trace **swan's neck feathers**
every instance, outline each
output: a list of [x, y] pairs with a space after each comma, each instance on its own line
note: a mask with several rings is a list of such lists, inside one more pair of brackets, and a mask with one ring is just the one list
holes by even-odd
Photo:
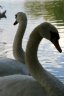
[[22, 41], [25, 30], [27, 23], [27, 21], [23, 22], [20, 22], [18, 28], [17, 33], [16, 33], [13, 45], [13, 54], [16, 60], [17, 60], [25, 64], [24, 56], [24, 52], [22, 48]]
[[26, 52], [26, 57], [25, 55], [26, 62], [28, 65], [30, 71], [33, 77], [43, 86], [45, 86], [43, 87], [47, 90], [48, 94], [51, 94], [48, 96], [64, 96], [64, 93], [62, 93], [64, 89], [64, 87], [62, 83], [55, 77], [48, 72], [43, 68], [42, 67], [38, 60], [37, 55], [38, 46], [42, 38], [38, 33], [37, 29], [36, 31], [35, 29], [31, 34], [27, 45]]

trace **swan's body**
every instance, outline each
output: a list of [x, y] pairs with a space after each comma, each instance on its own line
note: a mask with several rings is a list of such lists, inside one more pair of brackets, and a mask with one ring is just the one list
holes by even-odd
[[24, 75], [12, 75], [8, 76], [0, 77], [0, 88], [1, 92], [0, 90], [0, 96], [49, 96], [45, 94], [47, 93], [46, 92], [44, 88], [42, 88], [40, 84], [36, 81], [35, 80], [35, 79], [31, 77], [33, 76]]
[[19, 74], [28, 75], [29, 74], [28, 69], [26, 65], [16, 60], [15, 60], [8, 58], [0, 58], [0, 76], [5, 76], [15, 74]]
[[[13, 54], [16, 60], [11, 59], [7, 58], [0, 58], [0, 76], [10, 75], [15, 74], [21, 74], [28, 75], [29, 74], [27, 66], [25, 64], [24, 56], [24, 52], [22, 48], [22, 41], [26, 26], [27, 22], [27, 19], [25, 14], [24, 13], [22, 17], [24, 17], [22, 18], [20, 18], [20, 22], [18, 22], [19, 24], [17, 32], [15, 36], [14, 42], [13, 45]], [[22, 23], [21, 19], [23, 19], [25, 16], [25, 19], [23, 23]], [[24, 27], [24, 28], [23, 29], [23, 27]]]
[[[60, 47], [58, 42], [59, 36], [59, 35], [56, 28], [52, 25], [46, 22], [44, 23], [43, 23], [35, 28], [31, 34], [27, 45], [25, 56], [26, 62], [32, 75], [33, 76], [21, 75], [15, 75], [4, 77], [0, 77], [0, 96], [64, 96], [64, 86], [62, 82], [58, 80], [58, 79], [48, 72], [43, 68], [42, 67], [38, 61], [37, 56], [37, 51], [39, 43], [40, 42], [42, 38], [46, 38], [52, 42], [58, 50], [60, 52], [62, 51]], [[19, 11], [18, 16], [22, 16], [23, 13], [20, 12]], [[17, 18], [18, 20], [18, 17]]]

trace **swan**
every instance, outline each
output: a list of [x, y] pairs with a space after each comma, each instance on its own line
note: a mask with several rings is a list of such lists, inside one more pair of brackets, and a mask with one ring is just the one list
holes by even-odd
[[[61, 48], [59, 44], [59, 38], [60, 38], [57, 30], [54, 26], [47, 22], [45, 22], [41, 24], [36, 27], [32, 32], [29, 37], [29, 38], [26, 48], [25, 57], [25, 61], [29, 69], [29, 72], [30, 70], [32, 76], [26, 75], [12, 75], [8, 76], [0, 77], [0, 96], [64, 96], [64, 84], [53, 75], [44, 69], [41, 65], [38, 60], [37, 55], [38, 46], [42, 38], [45, 38], [51, 41], [59, 52], [62, 52]], [[17, 13], [22, 15], [22, 12]], [[18, 19], [17, 15], [16, 18]]]
[[25, 30], [27, 23], [26, 13], [25, 15], [23, 12], [21, 16], [21, 14], [19, 15], [18, 13], [18, 18], [20, 19], [16, 20], [15, 19], [14, 25], [16, 25], [16, 23], [19, 23], [17, 31], [14, 39], [13, 46], [13, 54], [16, 60], [8, 58], [0, 58], [0, 76], [10, 75], [15, 74], [19, 74], [30, 75], [30, 74], [26, 65], [25, 64], [24, 56], [24, 52], [22, 48], [22, 41]]

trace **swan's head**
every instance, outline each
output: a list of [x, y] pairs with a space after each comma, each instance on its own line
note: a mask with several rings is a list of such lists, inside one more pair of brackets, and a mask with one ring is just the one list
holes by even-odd
[[21, 12], [18, 12], [15, 16], [16, 21], [14, 23], [15, 26], [17, 23], [21, 23], [22, 22], [27, 21], [27, 17], [25, 13]]
[[52, 24], [45, 22], [43, 23], [42, 23], [41, 27], [43, 31], [42, 33], [40, 30], [40, 35], [47, 39], [51, 41], [59, 52], [62, 52], [61, 48], [59, 44], [59, 40], [60, 38], [57, 28], [56, 30], [56, 26], [55, 28]]

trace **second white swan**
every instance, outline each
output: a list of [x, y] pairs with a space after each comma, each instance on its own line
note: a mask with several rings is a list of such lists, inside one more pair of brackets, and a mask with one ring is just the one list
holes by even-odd
[[22, 48], [22, 42], [25, 30], [27, 23], [26, 13], [25, 15], [23, 12], [22, 16], [20, 15], [18, 15], [19, 19], [20, 20], [16, 20], [14, 23], [15, 26], [17, 22], [18, 23], [19, 23], [17, 32], [16, 33], [14, 40], [13, 47], [13, 54], [16, 60], [8, 58], [0, 58], [0, 76], [10, 75], [15, 74], [20, 74], [29, 75], [30, 74], [26, 65], [25, 66], [24, 52]]

